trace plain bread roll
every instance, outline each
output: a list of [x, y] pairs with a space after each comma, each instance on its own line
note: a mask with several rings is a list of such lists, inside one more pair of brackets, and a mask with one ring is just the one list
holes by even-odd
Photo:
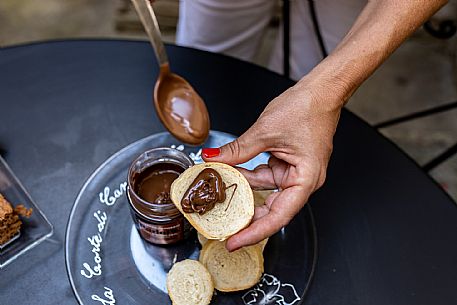
[[260, 247], [262, 252], [263, 252], [266, 246], [269, 239], [268, 237], [258, 243], [257, 245]]
[[244, 290], [253, 286], [259, 281], [264, 269], [264, 261], [262, 252], [262, 248], [258, 245], [248, 246], [232, 252], [228, 252], [225, 246], [225, 242], [213, 240], [208, 240], [205, 244], [200, 254], [199, 260], [207, 269], [211, 275], [213, 280], [214, 286], [217, 290], [225, 292]]
[[167, 289], [173, 305], [208, 305], [210, 302], [213, 295], [214, 288], [211, 276], [205, 267], [200, 262], [193, 260], [187, 259], [174, 264], [167, 276]]
[[[259, 207], [264, 205], [267, 197], [276, 191], [272, 190], [253, 190], [254, 203], [255, 207]], [[262, 250], [262, 253], [267, 243], [269, 238], [266, 238], [258, 243]]]
[[255, 207], [259, 207], [265, 204], [266, 198], [270, 195], [276, 191], [273, 190], [253, 190], [254, 203]]
[[204, 247], [205, 243], [209, 240], [201, 234], [202, 233], [197, 232], [197, 237], [199, 242], [202, 247], [203, 245]]

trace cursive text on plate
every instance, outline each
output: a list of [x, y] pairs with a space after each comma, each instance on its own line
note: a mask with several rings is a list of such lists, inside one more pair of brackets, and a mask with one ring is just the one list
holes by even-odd
[[113, 305], [116, 303], [112, 289], [109, 288], [105, 286], [104, 288], [105, 290], [104, 294], [104, 298], [100, 297], [99, 296], [94, 294], [94, 295], [91, 296], [92, 300], [97, 301], [105, 305]]

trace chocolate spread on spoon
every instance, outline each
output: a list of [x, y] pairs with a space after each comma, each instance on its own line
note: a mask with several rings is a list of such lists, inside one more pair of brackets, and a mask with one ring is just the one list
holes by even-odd
[[[226, 187], [219, 173], [213, 169], [209, 168], [206, 168], [198, 174], [185, 193], [181, 202], [182, 209], [186, 213], [192, 213], [196, 212], [202, 215], [214, 208], [215, 204], [224, 202], [226, 198], [226, 190], [230, 187], [235, 186], [236, 191], [236, 184]], [[233, 192], [231, 200], [233, 198]]]
[[178, 139], [186, 143], [194, 145], [202, 144], [208, 136], [210, 125], [208, 112], [202, 99], [186, 80], [179, 76], [170, 72], [168, 64], [161, 66], [160, 74], [155, 87], [154, 96], [155, 106], [160, 119], [167, 129]]

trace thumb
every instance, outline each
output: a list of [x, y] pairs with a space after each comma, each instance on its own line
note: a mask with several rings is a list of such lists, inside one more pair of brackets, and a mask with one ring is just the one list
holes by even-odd
[[266, 148], [265, 144], [257, 137], [255, 132], [253, 128], [250, 128], [243, 134], [238, 138], [231, 142], [226, 144], [219, 148], [203, 148], [202, 153], [203, 159], [206, 161], [218, 162], [225, 163], [231, 165], [237, 165], [248, 161], [256, 156], [265, 150]]

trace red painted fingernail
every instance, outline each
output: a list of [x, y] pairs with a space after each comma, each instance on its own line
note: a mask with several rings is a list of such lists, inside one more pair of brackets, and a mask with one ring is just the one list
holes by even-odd
[[210, 158], [214, 157], [219, 156], [221, 151], [220, 148], [203, 148], [202, 150], [202, 154], [204, 158]]

